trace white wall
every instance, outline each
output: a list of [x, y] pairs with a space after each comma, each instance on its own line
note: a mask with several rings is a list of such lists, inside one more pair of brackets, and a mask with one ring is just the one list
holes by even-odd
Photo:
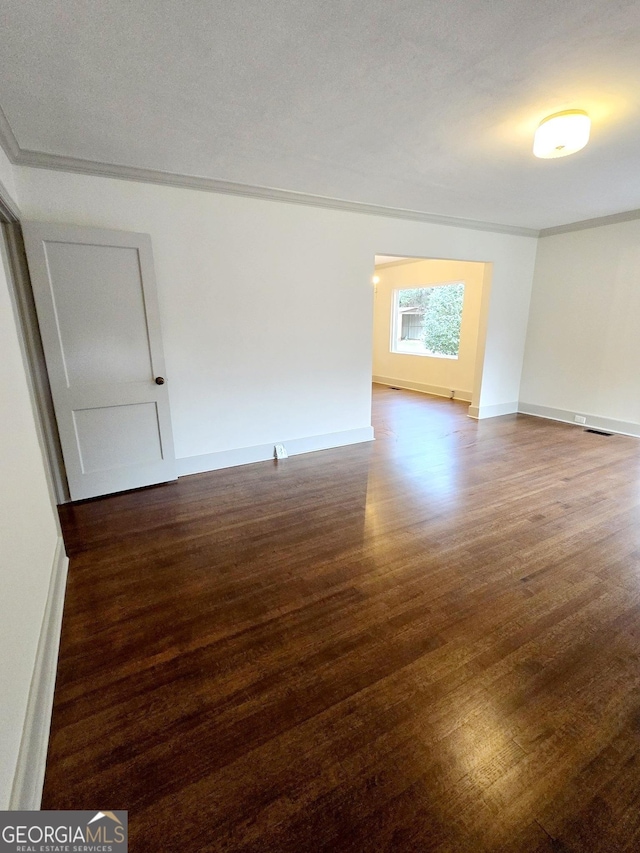
[[[373, 338], [373, 374], [375, 380], [447, 396], [454, 390], [456, 398], [471, 401], [474, 385], [479, 326], [481, 314], [484, 264], [446, 260], [420, 260], [411, 263], [403, 262], [377, 267], [375, 271], [380, 280], [375, 288]], [[457, 281], [463, 282], [465, 286], [458, 359], [443, 358], [390, 352], [392, 311], [394, 290], [399, 288], [418, 287]]]
[[[494, 262], [481, 402], [490, 414], [516, 401], [535, 252], [536, 239], [123, 181], [9, 166], [0, 155], [0, 180], [17, 193], [24, 218], [147, 232], [153, 240], [177, 454], [189, 458], [326, 433], [361, 436], [369, 430], [373, 293], [371, 283], [375, 253], [443, 257]], [[0, 600], [0, 712], [0, 809], [8, 805], [58, 532], [49, 496], [9, 294], [0, 269], [0, 468], [3, 478], [0, 514], [1, 593]]]
[[58, 537], [55, 511], [50, 499], [8, 286], [4, 248], [0, 265], [0, 440], [0, 470], [2, 474], [2, 488], [0, 492], [0, 688], [0, 809], [7, 809], [22, 735], [31, 681]]
[[640, 337], [638, 329], [640, 314], [640, 221], [636, 220], [541, 238], [539, 242], [520, 398], [522, 410], [572, 421], [575, 413], [591, 417], [587, 422], [637, 434], [640, 430]]
[[372, 301], [371, 279], [375, 253], [445, 257], [494, 262], [494, 270], [482, 402], [487, 407], [517, 402], [536, 239], [183, 189], [27, 168], [17, 170], [21, 205], [25, 218], [146, 232], [153, 238], [177, 457], [193, 457], [328, 433], [366, 430], [370, 424]]

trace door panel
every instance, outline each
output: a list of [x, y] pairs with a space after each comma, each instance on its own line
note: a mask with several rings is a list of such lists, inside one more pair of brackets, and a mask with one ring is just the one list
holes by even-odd
[[157, 385], [154, 378], [165, 373], [150, 239], [148, 235], [36, 223], [24, 223], [24, 236], [35, 299], [71, 496], [75, 500], [176, 479], [167, 384]]
[[138, 253], [132, 248], [45, 242], [44, 247], [50, 280], [59, 283], [53, 294], [54, 306], [58, 323], [58, 331], [68, 386], [120, 382], [145, 381], [152, 374], [151, 359]]
[[152, 402], [121, 406], [101, 407], [77, 410], [73, 413], [77, 445], [83, 474], [125, 467], [141, 463], [158, 462], [162, 460], [162, 446], [156, 404]]

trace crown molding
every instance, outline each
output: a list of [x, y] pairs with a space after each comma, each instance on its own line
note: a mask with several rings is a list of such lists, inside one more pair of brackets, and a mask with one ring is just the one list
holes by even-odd
[[640, 209], [628, 211], [557, 226], [541, 229], [539, 232], [539, 237], [547, 237], [577, 231], [600, 227], [640, 219]]
[[369, 215], [381, 216], [518, 236], [537, 237], [538, 231], [533, 229], [434, 214], [406, 209], [389, 207], [268, 187], [258, 186], [169, 172], [112, 164], [21, 149], [15, 164], [37, 168], [164, 185], [187, 189], [316, 207]]
[[4, 150], [7, 156], [12, 163], [17, 164], [21, 151], [11, 127], [1, 106], [0, 107], [0, 144]]
[[[229, 195], [304, 205], [313, 207], [408, 220], [488, 232], [530, 237], [546, 237], [640, 219], [640, 209], [539, 229], [507, 225], [442, 215], [407, 209], [390, 207], [261, 186], [257, 186], [202, 177], [114, 164], [23, 149], [19, 145], [4, 112], [0, 106], [0, 144], [12, 164], [22, 166], [162, 185]], [[13, 219], [18, 211], [12, 209]]]
[[[1, 107], [0, 108], [0, 144], [5, 152], [10, 162], [15, 164], [20, 151], [19, 147], [11, 128]], [[0, 222], [13, 222], [18, 220], [20, 215], [19, 210], [16, 204], [8, 190], [2, 181], [0, 181]]]
[[280, 189], [219, 180], [203, 177], [108, 163], [24, 149], [19, 146], [5, 115], [0, 108], [0, 143], [11, 162], [15, 165], [169, 186], [258, 199], [290, 203], [362, 214], [380, 216], [517, 236], [538, 237], [538, 230], [519, 226], [513, 226], [365, 203]]

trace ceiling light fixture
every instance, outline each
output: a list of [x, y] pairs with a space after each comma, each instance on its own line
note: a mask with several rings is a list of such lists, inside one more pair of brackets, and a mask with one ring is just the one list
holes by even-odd
[[536, 157], [547, 159], [562, 157], [576, 152], [584, 148], [589, 140], [591, 121], [587, 113], [581, 110], [569, 110], [551, 115], [544, 119], [537, 128], [534, 137], [533, 152]]

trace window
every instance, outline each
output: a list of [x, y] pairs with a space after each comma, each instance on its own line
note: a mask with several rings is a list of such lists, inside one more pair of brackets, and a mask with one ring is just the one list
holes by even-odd
[[426, 287], [408, 288], [395, 290], [392, 305], [392, 323], [391, 352], [446, 358], [458, 358], [460, 332], [464, 294], [464, 282]]

